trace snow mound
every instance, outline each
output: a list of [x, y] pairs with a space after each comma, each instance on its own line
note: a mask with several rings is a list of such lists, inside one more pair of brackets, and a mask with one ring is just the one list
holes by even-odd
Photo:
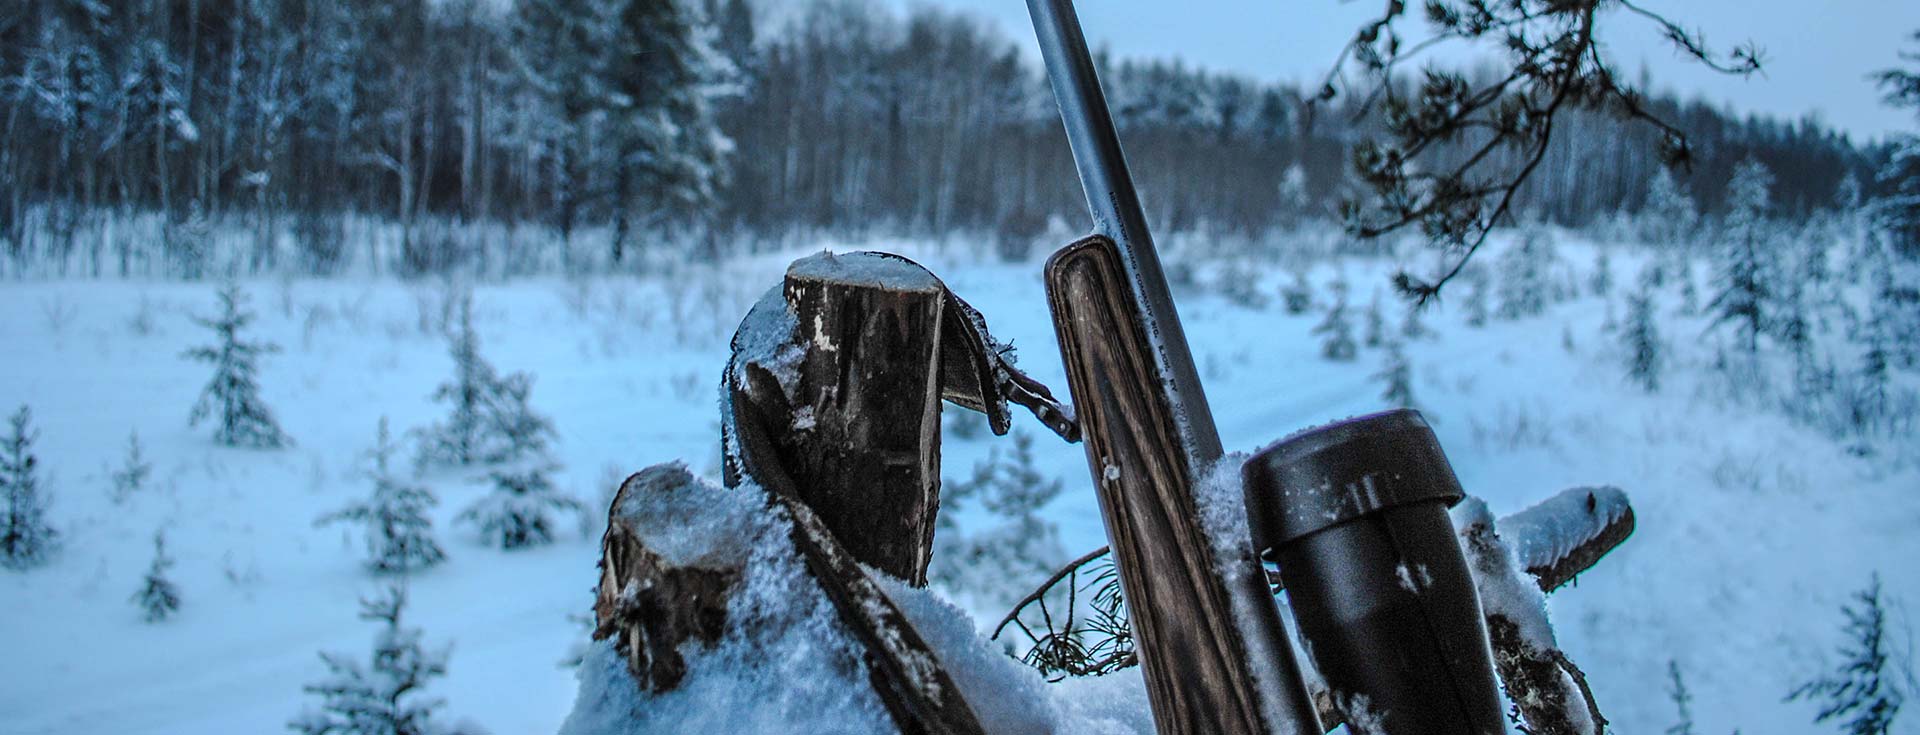
[[[578, 671], [578, 697], [560, 735], [628, 735], [705, 732], [812, 733], [892, 733], [896, 728], [870, 684], [860, 645], [842, 625], [832, 604], [806, 569], [791, 540], [791, 519], [768, 504], [764, 489], [748, 484], [732, 490], [719, 488], [674, 463], [653, 467], [631, 478], [615, 511], [616, 519], [631, 524], [651, 548], [673, 563], [743, 569], [728, 605], [725, 631], [711, 648], [690, 641], [680, 647], [689, 673], [676, 689], [662, 693], [642, 692], [610, 640], [593, 642]], [[986, 733], [1100, 735], [1153, 732], [1145, 692], [1137, 672], [1053, 685], [984, 638], [966, 612], [929, 590], [913, 588], [872, 569], [867, 570], [918, 631], [966, 697]]]

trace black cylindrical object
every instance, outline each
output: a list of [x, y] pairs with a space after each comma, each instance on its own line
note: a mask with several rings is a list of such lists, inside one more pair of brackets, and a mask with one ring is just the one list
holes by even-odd
[[1279, 565], [1290, 605], [1316, 664], [1353, 732], [1450, 735], [1505, 732], [1490, 651], [1474, 585], [1446, 510], [1465, 496], [1430, 427], [1417, 411], [1402, 409], [1350, 419], [1296, 434], [1257, 453], [1244, 467], [1246, 501], [1256, 549]]

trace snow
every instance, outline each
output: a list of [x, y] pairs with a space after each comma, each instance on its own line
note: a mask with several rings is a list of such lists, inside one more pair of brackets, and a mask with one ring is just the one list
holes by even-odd
[[677, 461], [646, 469], [627, 481], [628, 494], [612, 510], [613, 519], [629, 525], [650, 550], [671, 566], [716, 569], [736, 569], [746, 564], [754, 545], [773, 538], [770, 523], [764, 519], [766, 500], [764, 492], [752, 486], [727, 491], [696, 478], [683, 462]]
[[[212, 311], [215, 285], [153, 281], [10, 280], [0, 287], [0, 414], [31, 403], [50, 513], [65, 542], [47, 567], [0, 577], [0, 734], [278, 732], [312, 700], [300, 687], [325, 675], [315, 651], [365, 652], [370, 628], [356, 618], [357, 600], [384, 582], [365, 573], [358, 534], [312, 521], [368, 493], [356, 464], [384, 414], [399, 435], [445, 416], [429, 395], [453, 372], [443, 336], [423, 318], [446, 290], [440, 283], [356, 279], [244, 280], [260, 316], [253, 337], [285, 348], [260, 364], [261, 395], [298, 445], [281, 451], [220, 448], [185, 419], [210, 369], [177, 356], [208, 336], [187, 317]], [[1617, 732], [1663, 732], [1677, 717], [1663, 690], [1669, 660], [1685, 671], [1699, 731], [1783, 735], [1813, 731], [1811, 705], [1781, 701], [1795, 684], [1825, 670], [1841, 603], [1879, 569], [1889, 598], [1920, 605], [1920, 446], [1910, 438], [1878, 442], [1869, 456], [1726, 390], [1711, 373], [1704, 319], [1675, 315], [1672, 291], [1661, 295], [1660, 329], [1673, 343], [1660, 394], [1647, 394], [1627, 381], [1598, 296], [1551, 305], [1544, 316], [1465, 327], [1461, 304], [1443, 302], [1423, 319], [1437, 336], [1407, 343], [1416, 393], [1464, 487], [1497, 514], [1513, 513], [1571, 486], [1620, 486], [1633, 496], [1637, 532], [1547, 604], [1560, 645], [1585, 671]], [[500, 370], [537, 376], [531, 404], [555, 422], [559, 490], [605, 503], [619, 479], [648, 465], [679, 459], [704, 477], [719, 473], [715, 394], [734, 326], [793, 260], [825, 247], [897, 249], [929, 267], [992, 322], [997, 339], [1022, 346], [1022, 368], [1063, 395], [1066, 390], [1036, 263], [990, 263], [938, 242], [825, 242], [796, 236], [797, 247], [640, 275], [484, 280], [473, 285], [481, 349]], [[431, 641], [454, 643], [447, 676], [429, 686], [448, 722], [471, 720], [496, 733], [551, 733], [626, 705], [576, 709], [577, 672], [558, 667], [592, 602], [599, 526], [560, 534], [555, 545], [511, 553], [482, 547], [448, 524], [486, 489], [458, 471], [435, 470], [418, 479], [442, 498], [432, 517], [449, 561], [410, 578], [408, 620]], [[1383, 283], [1395, 260], [1350, 258], [1303, 263], [1320, 303], [1304, 315], [1249, 309], [1197, 290], [1174, 294], [1226, 447], [1253, 449], [1297, 428], [1378, 410], [1378, 350], [1362, 348], [1356, 363], [1325, 362], [1312, 334], [1337, 273], [1360, 285]], [[845, 659], [830, 635], [816, 632], [761, 651], [755, 661], [713, 658], [755, 676], [657, 702], [660, 717], [705, 718], [716, 730], [784, 732], [795, 713], [838, 712], [843, 733], [886, 716], [825, 662]], [[1152, 732], [1138, 671], [1047, 686], [1051, 716], [1091, 732]], [[1068, 486], [1044, 511], [1070, 553], [1103, 545], [1105, 535], [1081, 447], [1036, 442], [1038, 469]], [[152, 533], [164, 528], [182, 605], [176, 618], [149, 626], [130, 602], [152, 559]], [[110, 468], [123, 464], [129, 431], [137, 431], [152, 472], [145, 488], [114, 504]], [[957, 478], [997, 440], [947, 437], [941, 464]], [[794, 326], [780, 308], [743, 339], [775, 357]], [[894, 594], [946, 662], [964, 656], [944, 642], [962, 622], [925, 623], [908, 595]], [[798, 609], [774, 595], [757, 614], [825, 625], [826, 607]], [[1594, 245], [1557, 232], [1559, 256], [1590, 272]], [[1649, 254], [1617, 244], [1611, 263], [1626, 284]], [[1285, 263], [1261, 270], [1267, 293], [1292, 280]], [[1019, 672], [953, 673], [962, 688]], [[604, 651], [578, 674], [613, 676]], [[1895, 732], [1920, 733], [1920, 718], [1902, 715]], [[963, 530], [985, 518], [977, 507], [956, 516]], [[1009, 694], [1018, 713], [1034, 712], [1032, 696]], [[1006, 611], [966, 609], [975, 626]], [[755, 582], [798, 594], [791, 580]], [[1172, 254], [1183, 238], [1159, 238]]]
[[1522, 569], [1529, 569], [1548, 565], [1554, 560], [1563, 558], [1573, 550], [1630, 510], [1627, 494], [1618, 487], [1571, 488], [1499, 521], [1499, 532], [1511, 548]]

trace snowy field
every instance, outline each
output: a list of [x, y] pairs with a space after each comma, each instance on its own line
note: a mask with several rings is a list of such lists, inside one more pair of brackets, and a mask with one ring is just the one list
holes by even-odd
[[[367, 495], [363, 456], [383, 415], [399, 435], [445, 415], [429, 396], [452, 373], [442, 329], [454, 287], [438, 282], [261, 280], [244, 283], [260, 316], [253, 334], [284, 348], [263, 361], [262, 392], [296, 445], [276, 452], [219, 448], [186, 418], [209, 373], [180, 354], [210, 337], [189, 318], [214, 311], [214, 284], [13, 281], [0, 288], [0, 410], [30, 404], [41, 439], [36, 445], [63, 544], [50, 565], [0, 579], [0, 733], [274, 733], [315, 700], [300, 690], [324, 672], [316, 650], [364, 656], [375, 627], [356, 618], [357, 600], [380, 584], [363, 569], [358, 531], [313, 525], [315, 518]], [[1569, 486], [1608, 484], [1626, 489], [1639, 517], [1634, 537], [1550, 602], [1562, 645], [1586, 672], [1618, 733], [1661, 733], [1678, 718], [1667, 693], [1670, 660], [1684, 673], [1699, 733], [1810, 733], [1813, 705], [1782, 702], [1791, 688], [1835, 664], [1842, 601], [1879, 572], [1890, 600], [1893, 648], [1911, 652], [1913, 605], [1920, 602], [1920, 454], [1910, 436], [1857, 446], [1795, 423], [1767, 401], [1741, 400], [1718, 381], [1705, 319], [1677, 316], [1672, 289], [1662, 292], [1659, 328], [1670, 350], [1660, 392], [1649, 394], [1627, 381], [1619, 339], [1602, 326], [1625, 315], [1624, 296], [1646, 254], [1631, 246], [1609, 247], [1616, 285], [1606, 298], [1584, 289], [1599, 248], [1564, 235], [1558, 250], [1583, 291], [1540, 316], [1469, 327], [1454, 300], [1422, 316], [1434, 334], [1408, 343], [1416, 404], [1430, 415], [1464, 485], [1504, 515]], [[532, 403], [557, 424], [558, 485], [600, 509], [620, 476], [657, 462], [683, 458], [697, 472], [718, 474], [717, 386], [733, 324], [802, 249], [643, 277], [535, 278], [472, 286], [480, 349], [499, 370], [533, 373]], [[582, 636], [596, 574], [598, 525], [584, 521], [553, 546], [511, 553], [483, 546], [452, 517], [485, 490], [473, 477], [438, 469], [421, 477], [441, 498], [433, 521], [451, 560], [412, 579], [409, 617], [431, 643], [453, 642], [449, 675], [431, 686], [447, 720], [468, 720], [498, 734], [554, 733], [572, 707], [577, 683], [561, 662]], [[1198, 286], [1176, 292], [1226, 447], [1247, 451], [1308, 425], [1380, 408], [1382, 351], [1363, 347], [1356, 362], [1324, 361], [1315, 327], [1337, 276], [1352, 282], [1355, 323], [1394, 262], [1350, 257], [1312, 264], [1318, 304], [1304, 315], [1286, 315], [1276, 295], [1288, 272], [1264, 265], [1257, 287], [1269, 303], [1253, 308]], [[863, 242], [920, 259], [984, 313], [995, 335], [1020, 347], [1020, 366], [1065, 395], [1036, 263], [1003, 265], [933, 247]], [[1080, 447], [1058, 444], [1024, 414], [1015, 428], [1035, 436], [1038, 466], [1067, 485], [1047, 511], [1072, 556], [1105, 542]], [[150, 626], [129, 601], [151, 560], [153, 532], [166, 530], [184, 605], [178, 618]], [[109, 481], [132, 431], [155, 465], [153, 486], [119, 504]], [[947, 437], [945, 476], [963, 478], [994, 439]], [[1920, 733], [1920, 717], [1904, 712], [1896, 731]], [[977, 624], [989, 627], [1004, 610], [973, 609]], [[1210, 284], [1218, 269], [1201, 266], [1196, 282]]]

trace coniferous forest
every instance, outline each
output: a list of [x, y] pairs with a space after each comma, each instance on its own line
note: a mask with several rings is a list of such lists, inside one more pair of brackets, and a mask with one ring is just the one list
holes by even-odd
[[[1867, 74], [1837, 59], [1774, 61], [1683, 0], [1394, 0], [1359, 28], [1318, 78], [1271, 81], [1194, 62], [1091, 49], [1152, 237], [1153, 259], [1085, 238], [1090, 206], [1034, 38], [943, 0], [0, 0], [0, 661], [0, 734], [295, 732], [328, 735], [957, 732], [1099, 735], [1180, 731], [1169, 711], [1205, 709], [1189, 732], [1293, 732], [1287, 727], [1211, 727], [1219, 717], [1268, 718], [1290, 663], [1318, 731], [1387, 734], [1413, 710], [1341, 688], [1357, 670], [1337, 649], [1369, 636], [1449, 641], [1446, 666], [1488, 652], [1488, 733], [1910, 733], [1920, 720], [1910, 610], [1920, 591], [1920, 125], [1920, 29], [1887, 46], [1859, 41]], [[1736, 108], [1719, 82], [1763, 84], [1773, 63], [1807, 63], [1829, 80], [1791, 120]], [[1332, 598], [1441, 602], [1450, 615], [1328, 631]], [[1323, 453], [1351, 483], [1281, 453], [1385, 417], [1428, 432], [1417, 448], [1381, 433]], [[1263, 527], [1346, 515], [1395, 539], [1397, 558], [1359, 559], [1367, 534]], [[1871, 102], [1914, 123], [1876, 136], [1816, 111]], [[1633, 67], [1621, 25], [1650, 27], [1670, 54]], [[1920, 20], [1850, 0], [1818, 7], [1832, 19]], [[1078, 0], [1087, 17], [1161, 0]], [[1117, 242], [1143, 233], [1103, 211], [1094, 225]], [[1478, 54], [1423, 56], [1425, 31]], [[1751, 13], [1789, 15], [1786, 0], [1755, 0]]]
[[[1082, 202], [1046, 82], [1006, 36], [969, 17], [924, 6], [902, 15], [863, 0], [815, 0], [773, 15], [748, 0], [706, 0], [689, 4], [387, 0], [52, 0], [0, 8], [0, 237], [16, 260], [49, 256], [82, 272], [140, 271], [199, 276], [209, 267], [197, 233], [215, 224], [248, 233], [252, 249], [240, 267], [329, 273], [357, 255], [345, 215], [372, 217], [403, 228], [394, 268], [413, 274], [454, 268], [475, 255], [448, 227], [479, 222], [543, 230], [545, 243], [597, 228], [606, 260], [665, 243], [724, 250], [802, 229], [923, 235], [966, 230], [1018, 250], [1057, 217], [1075, 221]], [[1178, 60], [1102, 57], [1105, 82], [1152, 218], [1164, 230], [1257, 233], [1332, 214], [1337, 201], [1354, 193], [1348, 164], [1353, 144], [1376, 131], [1351, 105], [1309, 111], [1300, 89], [1196, 69]], [[1687, 133], [1698, 154], [1684, 185], [1706, 215], [1725, 212], [1731, 170], [1752, 156], [1778, 177], [1773, 206], [1794, 219], [1833, 206], [1849, 177], [1871, 198], [1887, 150], [1855, 141], [1818, 121], [1742, 117], [1705, 102], [1655, 94], [1647, 106]], [[1575, 226], [1646, 207], [1659, 153], [1653, 134], [1582, 112], [1560, 122], [1552, 150], [1519, 199], [1526, 217]], [[166, 232], [163, 250], [146, 250], [113, 221], [144, 221]], [[660, 17], [612, 17], [617, 7]]]

